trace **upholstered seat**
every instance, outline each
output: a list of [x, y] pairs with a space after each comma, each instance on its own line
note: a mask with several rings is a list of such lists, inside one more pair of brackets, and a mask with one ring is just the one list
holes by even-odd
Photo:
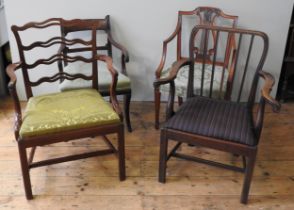
[[164, 127], [191, 133], [225, 140], [248, 145], [253, 146], [257, 144], [255, 137], [254, 139], [253, 128], [252, 123], [250, 123], [249, 114], [247, 107], [245, 105], [227, 101], [208, 98], [206, 97], [194, 97], [188, 99], [180, 108], [173, 117], [169, 119], [166, 123]]
[[[109, 92], [111, 82], [112, 78], [106, 65], [104, 62], [98, 62], [98, 81], [99, 89], [101, 93], [105, 92]], [[83, 73], [83, 74], [87, 75], [91, 75], [92, 71], [92, 64], [83, 62], [73, 62], [75, 63], [70, 63], [65, 67], [64, 68], [64, 72], [71, 74]], [[89, 88], [92, 86], [91, 81], [89, 81], [81, 79], [78, 79], [74, 80], [65, 80], [59, 84], [59, 87], [61, 91], [73, 90], [74, 89]], [[129, 90], [131, 89], [131, 83], [129, 78], [120, 72], [118, 76], [117, 86], [116, 90], [118, 91]], [[119, 68], [113, 67], [117, 70]]]
[[117, 123], [120, 123], [120, 119], [116, 112], [111, 107], [108, 103], [104, 101], [101, 95], [94, 89], [84, 89], [80, 90], [76, 90], [33, 97], [29, 99], [26, 110], [24, 114], [23, 122], [20, 131], [20, 137], [26, 137], [49, 134], [53, 133], [81, 128]]
[[[226, 88], [226, 83], [228, 79], [228, 70], [226, 69], [222, 66], [215, 65], [214, 72], [213, 80], [212, 95], [218, 94], [220, 89], [220, 85], [223, 84], [222, 91], [225, 92]], [[186, 97], [187, 95], [187, 88], [189, 72], [189, 66], [183, 66], [177, 75], [176, 80], [175, 78], [176, 95], [182, 97]], [[194, 94], [200, 94], [201, 81], [202, 77], [202, 67], [203, 67], [202, 63], [195, 63], [194, 66]], [[206, 64], [204, 70], [205, 68], [204, 74], [203, 95], [208, 96], [209, 94], [210, 87], [212, 75], [212, 67], [214, 67], [210, 64]], [[168, 84], [160, 86], [160, 88], [161, 92], [168, 93], [169, 93], [169, 84]], [[164, 71], [163, 70], [161, 78], [165, 78], [169, 75], [170, 69], [168, 69]], [[223, 78], [223, 83], [222, 80], [222, 76]]]

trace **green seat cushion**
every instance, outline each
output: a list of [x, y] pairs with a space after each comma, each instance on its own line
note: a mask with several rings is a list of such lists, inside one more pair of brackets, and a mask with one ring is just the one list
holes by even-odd
[[[226, 86], [228, 78], [228, 70], [223, 68], [223, 66], [221, 66], [215, 65], [214, 74], [212, 93], [212, 96], [218, 96], [221, 84], [221, 80], [222, 76], [224, 70], [223, 83], [222, 92], [221, 90], [222, 95], [226, 90]], [[189, 66], [186, 66], [182, 67], [177, 76], [175, 80], [175, 91], [176, 95], [182, 97], [186, 97], [187, 95], [187, 89], [189, 70]], [[202, 63], [195, 63], [194, 66], [194, 94], [199, 95], [200, 93], [201, 82], [202, 74], [202, 67], [203, 67]], [[205, 64], [204, 78], [203, 93], [204, 97], [209, 95], [211, 79], [212, 71], [212, 65], [210, 64]], [[161, 92], [165, 93], [169, 93], [169, 84], [165, 84], [167, 85], [162, 85], [160, 88]], [[169, 69], [162, 71], [161, 78], [166, 78], [169, 74], [170, 69]]]
[[20, 137], [27, 137], [49, 134], [82, 128], [92, 127], [94, 126], [111, 124], [120, 122], [120, 119], [118, 115], [112, 108], [95, 89], [83, 89], [79, 90], [75, 90], [39, 96], [30, 98], [27, 105], [20, 131]]
[[[102, 92], [109, 92], [110, 86], [112, 82], [112, 77], [108, 69], [107, 68], [106, 63], [102, 61], [98, 62], [98, 81], [99, 91]], [[70, 63], [64, 68], [64, 72], [71, 74], [75, 74], [80, 73], [87, 75], [91, 75], [92, 73], [92, 63], [88, 63], [82, 62], [77, 62]], [[62, 91], [85, 88], [91, 88], [92, 86], [92, 82], [88, 80], [78, 79], [74, 80], [65, 80], [59, 84], [59, 89]], [[130, 90], [131, 88], [131, 83], [129, 78], [120, 72], [118, 75], [117, 87], [116, 90], [121, 91], [126, 90]], [[117, 70], [116, 66], [114, 68]]]

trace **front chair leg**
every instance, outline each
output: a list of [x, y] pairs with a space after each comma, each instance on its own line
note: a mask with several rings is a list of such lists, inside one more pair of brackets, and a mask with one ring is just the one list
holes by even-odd
[[155, 128], [158, 129], [159, 129], [159, 121], [160, 109], [161, 93], [157, 87], [154, 92], [155, 109]]
[[22, 143], [23, 142], [18, 142], [18, 146], [20, 159], [22, 172], [24, 188], [25, 189], [25, 193], [27, 200], [29, 200], [33, 199], [32, 191], [31, 186], [30, 176], [29, 171], [28, 161], [27, 156], [26, 149]]
[[132, 132], [132, 129], [130, 119], [130, 114], [129, 110], [131, 98], [131, 94], [128, 94], [124, 95], [124, 107], [125, 121], [128, 128], [128, 131], [131, 132]]
[[167, 157], [168, 139], [166, 137], [166, 131], [164, 130], [161, 131], [160, 149], [160, 153], [159, 170], [159, 182], [164, 183], [165, 183], [166, 179], [166, 175]]
[[248, 200], [249, 191], [251, 182], [253, 175], [254, 168], [256, 157], [256, 151], [255, 153], [249, 156], [246, 162], [246, 167], [244, 180], [242, 192], [241, 197], [241, 203], [246, 204]]
[[126, 179], [125, 164], [125, 151], [124, 134], [124, 126], [122, 125], [118, 133], [118, 151], [119, 167], [119, 175], [120, 181], [124, 181]]

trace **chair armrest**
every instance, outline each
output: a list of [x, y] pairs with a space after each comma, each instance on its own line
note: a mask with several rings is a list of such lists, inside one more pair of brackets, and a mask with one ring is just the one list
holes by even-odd
[[104, 55], [98, 55], [97, 58], [99, 60], [106, 62], [107, 66], [107, 68], [111, 74], [112, 76], [112, 82], [110, 86], [110, 97], [112, 106], [115, 111], [119, 116], [122, 122], [123, 118], [123, 117], [121, 109], [120, 109], [118, 101], [116, 95], [116, 88], [118, 76], [118, 73], [114, 68], [112, 64], [112, 58], [108, 56]]
[[22, 117], [21, 108], [16, 88], [17, 76], [16, 78], [15, 71], [17, 70], [21, 67], [21, 63], [19, 62], [20, 63], [15, 63], [11, 64], [6, 68], [6, 72], [10, 79], [9, 84], [8, 82], [8, 87], [11, 97], [12, 95], [14, 105], [15, 113], [14, 131], [16, 140], [20, 139], [19, 138], [19, 133], [20, 127], [22, 123]]
[[170, 83], [176, 78], [179, 71], [181, 67], [185, 66], [186, 65], [190, 64], [190, 60], [186, 58], [184, 58], [178, 61], [174, 62], [169, 73], [168, 77], [164, 78], [160, 78], [156, 79], [155, 80], [153, 84], [154, 88], [158, 88], [161, 85], [165, 84]]
[[168, 43], [172, 41], [178, 34], [180, 30], [180, 26], [181, 27], [179, 23], [177, 24], [179, 25], [177, 25], [175, 30], [167, 39], [163, 41], [163, 50], [161, 60], [159, 65], [156, 70], [155, 75], [156, 78], [159, 79], [161, 75], [161, 73], [163, 69], [166, 59], [167, 47]]
[[267, 103], [271, 105], [274, 112], [278, 112], [280, 110], [281, 106], [281, 104], [273, 98], [271, 97], [270, 93], [275, 82], [274, 77], [269, 73], [264, 71], [260, 71], [259, 74], [265, 81], [265, 83], [263, 87], [262, 88], [261, 92], [262, 96], [265, 100]]
[[153, 84], [155, 89], [158, 89], [160, 85], [166, 84], [169, 83], [170, 85], [169, 97], [166, 109], [166, 119], [168, 119], [172, 116], [174, 112], [174, 107], [173, 109], [174, 104], [175, 92], [175, 84], [174, 79], [176, 78], [179, 71], [183, 66], [190, 64], [190, 60], [186, 58], [180, 60], [175, 62], [172, 66], [168, 77], [159, 79], [156, 79]]

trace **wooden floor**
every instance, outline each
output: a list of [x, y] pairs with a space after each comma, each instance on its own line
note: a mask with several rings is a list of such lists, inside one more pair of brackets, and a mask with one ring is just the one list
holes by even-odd
[[[157, 182], [159, 148], [159, 132], [153, 128], [153, 103], [131, 103], [131, 118], [134, 129], [133, 133], [126, 133], [126, 150], [127, 180], [123, 182], [118, 181], [118, 170], [116, 158], [112, 155], [87, 159], [34, 169], [31, 172], [34, 200], [29, 201], [25, 199], [17, 148], [13, 133], [13, 107], [11, 101], [1, 99], [0, 104], [0, 209], [15, 209], [19, 210], [34, 209], [50, 210], [67, 209], [123, 210], [127, 209], [138, 210], [169, 210], [173, 209], [182, 210], [190, 209], [215, 210], [230, 209], [234, 210], [243, 209], [265, 209], [270, 210], [283, 209], [287, 210], [294, 209], [294, 104], [285, 104], [280, 114], [275, 114], [267, 110], [264, 127], [248, 205], [246, 206], [239, 203], [243, 175], [241, 174], [200, 164], [172, 159], [168, 163], [168, 176], [166, 185]], [[103, 141], [99, 137], [92, 139], [86, 139], [38, 148], [35, 159], [54, 157], [66, 153], [77, 153], [82, 150], [92, 150], [105, 147]], [[183, 146], [182, 150], [202, 157], [237, 164], [241, 163], [238, 158], [224, 153], [201, 148]]]

